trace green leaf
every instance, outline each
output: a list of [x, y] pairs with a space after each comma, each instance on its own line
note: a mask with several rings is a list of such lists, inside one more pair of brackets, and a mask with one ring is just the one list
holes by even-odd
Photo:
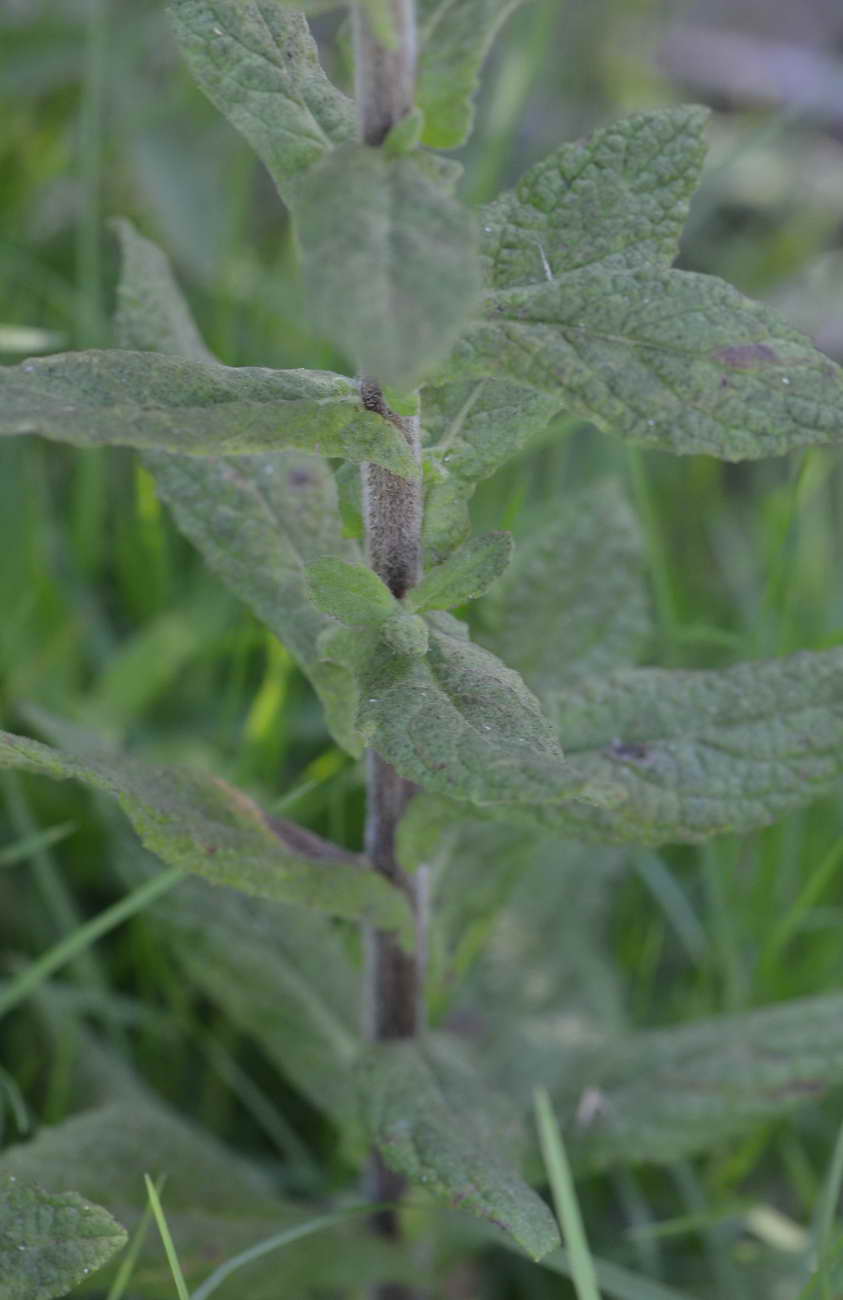
[[370, 1131], [387, 1165], [430, 1193], [434, 1198], [492, 1221], [537, 1260], [560, 1244], [555, 1222], [547, 1206], [522, 1179], [500, 1147], [506, 1143], [499, 1105], [468, 1070], [436, 1052], [433, 1045], [399, 1041], [375, 1047], [362, 1070], [360, 1093]]
[[0, 1175], [0, 1292], [5, 1300], [52, 1300], [65, 1295], [89, 1275], [100, 1268], [126, 1244], [126, 1231], [103, 1209], [72, 1191], [53, 1194], [11, 1175]]
[[176, 283], [167, 257], [152, 241], [141, 236], [131, 221], [120, 217], [112, 221], [111, 226], [118, 240], [121, 259], [121, 273], [117, 288], [114, 327], [119, 346], [127, 350], [152, 351], [204, 362], [217, 361], [204, 343], [190, 310]]
[[156, 924], [192, 985], [223, 1010], [230, 1022], [256, 1042], [274, 1066], [307, 1100], [330, 1116], [348, 1141], [358, 1123], [354, 1098], [353, 1068], [359, 1049], [358, 973], [335, 927], [325, 917], [229, 891], [218, 891], [198, 880], [186, 881], [156, 913]]
[[[802, 1000], [728, 1017], [635, 1035], [584, 1053], [578, 1069], [567, 1063], [567, 1095], [560, 1106], [569, 1126], [565, 1136], [569, 1150], [580, 1166], [594, 1171], [622, 1161], [672, 1162], [688, 1154], [734, 1140], [743, 1133], [818, 1098], [843, 1080], [843, 998], [832, 996]], [[574, 1116], [585, 1088], [591, 1090], [588, 1112], [579, 1104], [579, 1120]]]
[[492, 206], [484, 223], [487, 274], [494, 290], [485, 300], [483, 318], [468, 327], [440, 379], [507, 378], [559, 400], [569, 413], [643, 445], [683, 454], [711, 454], [730, 460], [758, 457], [838, 440], [843, 386], [839, 369], [769, 308], [749, 300], [716, 278], [666, 269], [699, 165], [701, 117], [695, 110], [675, 110], [632, 119], [594, 137], [588, 145], [565, 151], [526, 177], [521, 189]]
[[317, 48], [302, 13], [289, 12], [276, 0], [170, 0], [170, 11], [179, 45], [194, 77], [210, 100], [248, 140], [268, 169], [282, 194], [287, 194], [293, 181], [334, 147], [357, 138], [357, 122], [353, 102], [331, 84], [320, 65]]
[[423, 372], [445, 357], [479, 296], [480, 284], [474, 217], [430, 180], [412, 157], [389, 158], [380, 150], [359, 145], [337, 150], [306, 175], [296, 193], [294, 214], [302, 255], [303, 277], [315, 320], [324, 334], [353, 359], [359, 372], [400, 388], [413, 388]]
[[396, 654], [417, 657], [425, 656], [429, 648], [429, 631], [424, 619], [400, 609], [382, 624], [381, 632], [386, 643]]
[[499, 374], [563, 399], [570, 411], [637, 444], [684, 454], [710, 454], [729, 461], [780, 454], [801, 446], [831, 443], [840, 438], [843, 385], [838, 368], [769, 308], [742, 297], [734, 288], [712, 277], [677, 271], [618, 271], [587, 267], [545, 286], [503, 291], [489, 304], [490, 319], [471, 328], [461, 342], [452, 365], [452, 379]]
[[333, 556], [327, 556], [308, 564], [306, 571], [306, 580], [311, 599], [319, 610], [347, 624], [370, 624], [377, 626], [397, 612], [398, 603], [388, 588], [374, 572], [365, 565], [353, 564]]
[[248, 796], [206, 773], [152, 766], [109, 752], [86, 752], [78, 758], [25, 738], [0, 731], [0, 767], [14, 767], [59, 778], [74, 778], [116, 797], [146, 846], [170, 865], [199, 874], [215, 884], [228, 885], [265, 898], [314, 908], [338, 916], [368, 916], [381, 925], [410, 933], [409, 914], [401, 896], [361, 860], [289, 823], [271, 822]]
[[520, 673], [541, 698], [576, 677], [603, 672], [636, 660], [651, 634], [648, 599], [644, 582], [645, 550], [638, 524], [617, 481], [606, 479], [574, 497], [517, 545], [514, 562], [478, 610], [481, 621], [480, 641]]
[[[171, 508], [177, 523], [227, 584], [287, 646], [320, 695], [330, 727], [338, 742], [355, 755], [363, 748], [353, 726], [353, 685], [341, 668], [320, 662], [317, 642], [332, 622], [312, 607], [302, 571], [307, 562], [328, 554], [353, 556], [356, 552], [342, 537], [334, 479], [325, 460], [299, 453], [277, 453], [251, 457], [186, 457], [163, 453], [147, 453], [144, 460], [156, 479], [159, 493]], [[163, 254], [151, 242], [139, 236], [127, 221], [118, 226], [123, 257], [116, 323], [121, 344], [142, 350], [164, 345], [194, 359], [206, 359], [208, 355]]]
[[704, 133], [708, 111], [695, 105], [636, 114], [594, 132], [587, 140], [566, 144], [526, 172], [516, 187], [482, 210], [482, 247], [489, 286], [496, 289], [534, 285], [592, 265], [621, 270], [668, 268], [678, 252], [679, 238], [687, 218], [690, 198], [697, 186], [705, 154]]
[[418, 585], [408, 593], [405, 602], [408, 608], [415, 610], [446, 609], [461, 605], [482, 595], [500, 576], [510, 563], [513, 547], [511, 534], [506, 532], [492, 532], [472, 538], [452, 554], [441, 564], [428, 571]]
[[362, 407], [357, 382], [326, 372], [235, 368], [147, 352], [111, 350], [59, 354], [29, 361], [0, 371], [0, 435], [36, 434], [82, 446], [113, 444], [196, 454], [248, 453], [296, 448], [363, 461], [373, 460], [408, 478], [417, 477], [418, 471], [401, 433], [389, 422]]
[[486, 651], [466, 640], [462, 626], [445, 614], [429, 618], [429, 651], [423, 659], [393, 653], [386, 645], [357, 640], [353, 665], [359, 684], [360, 702], [357, 725], [369, 744], [404, 776], [433, 792], [486, 805], [512, 801], [529, 803], [598, 796], [581, 781], [573, 781], [553, 730], [519, 676]]
[[648, 843], [701, 840], [718, 833], [750, 831], [837, 789], [843, 769], [843, 647], [821, 652], [803, 652], [773, 660], [746, 663], [724, 670], [680, 671], [653, 669], [620, 670], [603, 678], [585, 678], [555, 696], [561, 737], [570, 763], [582, 779], [621, 785], [627, 797], [611, 808], [594, 808], [583, 803], [539, 810], [532, 822], [577, 838]]
[[434, 460], [441, 480], [432, 484], [427, 493], [423, 535], [428, 562], [440, 563], [470, 532], [469, 503], [478, 482], [492, 475], [508, 460], [528, 445], [560, 410], [560, 399], [509, 382], [486, 380], [424, 388], [422, 400], [423, 425], [437, 443], [426, 454]]
[[[88, 1061], [80, 1083], [95, 1094], [95, 1105], [53, 1126], [43, 1127], [33, 1142], [10, 1147], [0, 1155], [0, 1188], [8, 1178], [33, 1179], [57, 1190], [78, 1183], [86, 1197], [105, 1203], [132, 1227], [139, 1221], [145, 1204], [144, 1173], [166, 1177], [165, 1207], [183, 1271], [191, 1286], [198, 1286], [217, 1265], [273, 1233], [305, 1224], [313, 1215], [312, 1208], [277, 1197], [272, 1177], [175, 1113], [87, 1036], [83, 1035], [79, 1053]], [[172, 1277], [155, 1233], [148, 1233], [131, 1278], [131, 1294], [145, 1300], [164, 1300], [172, 1295]], [[284, 1278], [294, 1294], [304, 1294], [310, 1285], [339, 1286], [334, 1267], [324, 1265], [325, 1247], [314, 1251], [303, 1244], [284, 1249]], [[274, 1256], [239, 1273], [217, 1293], [220, 1300], [239, 1300], [246, 1292], [251, 1300], [276, 1300], [278, 1293], [278, 1256]], [[377, 1275], [386, 1263], [383, 1253], [368, 1259], [363, 1251], [362, 1268]], [[357, 1242], [343, 1239], [338, 1252], [344, 1262], [358, 1259]], [[34, 1300], [36, 1292], [20, 1292], [20, 1300]], [[103, 1089], [101, 1072], [112, 1077]]]
[[420, 51], [417, 98], [426, 115], [423, 143], [439, 148], [459, 148], [470, 135], [474, 119], [473, 98], [482, 64], [499, 29], [524, 0], [427, 0], [419, 0], [419, 31]]

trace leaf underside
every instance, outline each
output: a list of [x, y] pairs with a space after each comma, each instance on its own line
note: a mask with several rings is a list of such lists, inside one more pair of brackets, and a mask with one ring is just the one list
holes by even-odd
[[410, 917], [401, 895], [351, 854], [344, 860], [292, 850], [248, 796], [206, 773], [152, 766], [109, 752], [86, 752], [77, 758], [29, 739], [0, 731], [0, 767], [17, 768], [62, 779], [77, 779], [116, 798], [148, 848], [170, 865], [199, 874], [214, 884], [230, 886], [258, 896], [313, 908], [338, 916], [357, 917], [367, 915], [379, 924], [410, 934]]
[[197, 455], [280, 451], [292, 448], [362, 461], [373, 460], [409, 478], [418, 473], [401, 434], [384, 419], [362, 408], [357, 382], [326, 372], [235, 368], [151, 352], [112, 350], [60, 354], [28, 361], [0, 372], [0, 435], [36, 434], [86, 447], [113, 444]]

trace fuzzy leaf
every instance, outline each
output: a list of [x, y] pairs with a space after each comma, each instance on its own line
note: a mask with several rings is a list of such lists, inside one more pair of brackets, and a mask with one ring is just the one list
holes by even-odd
[[320, 611], [347, 624], [371, 624], [377, 626], [397, 612], [397, 600], [378, 576], [365, 565], [349, 563], [332, 555], [312, 562], [306, 569], [306, 580], [311, 599]]
[[248, 796], [208, 774], [147, 765], [109, 752], [71, 756], [29, 739], [0, 731], [0, 767], [14, 767], [59, 778], [74, 778], [116, 797], [147, 847], [170, 865], [201, 875], [215, 884], [228, 885], [265, 898], [294, 903], [339, 916], [369, 916], [380, 925], [409, 932], [409, 914], [399, 893], [357, 859], [289, 824], [272, 825]]
[[560, 735], [570, 763], [582, 780], [609, 781], [622, 787], [627, 797], [611, 808], [595, 808], [582, 803], [538, 809], [531, 822], [576, 838], [656, 844], [667, 841], [699, 841], [717, 833], [750, 831], [837, 789], [843, 772], [843, 648], [738, 665], [725, 670], [679, 671], [648, 669], [620, 670], [603, 678], [584, 678], [556, 696]]
[[581, 493], [518, 544], [513, 563], [494, 591], [478, 608], [483, 625], [478, 639], [520, 673], [541, 698], [575, 677], [602, 672], [636, 660], [651, 631], [644, 577], [644, 548], [638, 525], [616, 480], [605, 480]]
[[[330, 727], [339, 743], [355, 755], [362, 745], [353, 727], [353, 687], [340, 668], [320, 662], [316, 644], [332, 621], [313, 608], [304, 582], [303, 565], [325, 554], [353, 556], [354, 551], [342, 537], [334, 479], [324, 459], [300, 453], [278, 453], [248, 457], [187, 457], [164, 453], [147, 453], [144, 460], [156, 479], [159, 493], [171, 508], [177, 523], [227, 584], [287, 646], [320, 695]], [[121, 345], [146, 350], [160, 345], [197, 360], [210, 359], [163, 253], [125, 221], [118, 224], [123, 260], [116, 324]]]
[[499, 29], [524, 0], [428, 0], [421, 0], [419, 8], [419, 35], [421, 51], [419, 61], [417, 99], [425, 113], [424, 143], [437, 148], [459, 148], [470, 135], [474, 119], [473, 98], [482, 64]]
[[[571, 1153], [581, 1166], [596, 1170], [621, 1161], [672, 1162], [688, 1154], [729, 1141], [759, 1125], [817, 1098], [843, 1080], [843, 998], [831, 996], [801, 1000], [747, 1013], [631, 1036], [585, 1054], [576, 1075], [568, 1064], [568, 1094], [561, 1108], [571, 1128], [566, 1138]], [[576, 1122], [573, 1113], [585, 1087], [591, 1090], [590, 1115]]]
[[155, 909], [155, 921], [191, 983], [219, 1007], [240, 1032], [251, 1036], [279, 1072], [310, 1102], [328, 1114], [347, 1138], [357, 1123], [353, 1084], [353, 1066], [359, 1049], [357, 973], [334, 926], [327, 918], [232, 891], [218, 891], [199, 880], [189, 880], [170, 893], [166, 906]]
[[559, 1234], [549, 1209], [502, 1155], [499, 1116], [484, 1114], [492, 1102], [480, 1084], [464, 1069], [455, 1069], [428, 1046], [399, 1041], [375, 1047], [361, 1074], [361, 1096], [372, 1137], [389, 1167], [403, 1174], [438, 1200], [492, 1221], [537, 1260], [559, 1245]]
[[406, 477], [415, 478], [418, 472], [401, 433], [384, 419], [362, 408], [357, 382], [327, 372], [234, 368], [147, 352], [111, 350], [60, 354], [32, 360], [0, 371], [0, 435], [36, 434], [82, 446], [113, 444], [196, 454], [249, 453], [297, 448], [362, 461], [373, 460]]
[[303, 14], [288, 11], [276, 0], [170, 0], [170, 11], [179, 45], [194, 77], [207, 96], [252, 145], [284, 195], [294, 180], [334, 147], [356, 139], [357, 125], [353, 102], [332, 85], [320, 66], [317, 49]]
[[429, 630], [424, 619], [400, 609], [382, 624], [381, 632], [386, 643], [396, 654], [417, 657], [425, 656], [429, 648]]
[[0, 1176], [0, 1294], [4, 1300], [52, 1300], [65, 1295], [89, 1275], [100, 1268], [126, 1244], [126, 1231], [103, 1209], [87, 1201], [75, 1192], [50, 1193], [13, 1175]]
[[494, 290], [485, 300], [483, 317], [467, 328], [439, 382], [502, 376], [559, 400], [569, 413], [641, 444], [683, 454], [711, 454], [730, 460], [758, 457], [839, 440], [843, 402], [842, 372], [775, 313], [715, 278], [667, 269], [699, 164], [702, 119], [698, 111], [684, 109], [640, 116], [596, 134], [587, 145], [568, 148], [529, 174], [515, 194], [505, 196], [487, 211], [484, 228], [487, 275]]
[[595, 795], [582, 781], [573, 781], [552, 728], [520, 677], [487, 652], [465, 639], [463, 626], [445, 614], [429, 618], [429, 651], [423, 659], [396, 654], [381, 642], [346, 641], [360, 686], [358, 725], [367, 742], [403, 776], [436, 793], [484, 804], [507, 802], [539, 803]]
[[118, 240], [121, 258], [121, 273], [117, 288], [117, 301], [114, 323], [118, 346], [128, 350], [151, 351], [203, 362], [217, 362], [206, 346], [189, 308], [176, 283], [167, 257], [152, 241], [141, 236], [130, 220], [122, 218], [112, 221], [111, 226]]
[[595, 267], [573, 272], [548, 285], [499, 292], [490, 303], [488, 320], [469, 329], [454, 356], [452, 379], [505, 374], [514, 380], [563, 399], [571, 412], [640, 445], [686, 454], [711, 454], [727, 460], [756, 458], [841, 440], [843, 385], [839, 369], [771, 309], [751, 301], [717, 278], [678, 271], [616, 271]]
[[409, 592], [405, 600], [407, 607], [414, 610], [447, 609], [461, 605], [482, 595], [500, 576], [510, 563], [513, 547], [511, 534], [504, 532], [493, 532], [472, 538], [452, 554], [441, 564], [427, 572], [419, 584]]
[[709, 112], [701, 107], [683, 107], [637, 114], [594, 132], [587, 140], [566, 144], [525, 173], [518, 185], [482, 210], [482, 246], [488, 282], [495, 290], [532, 285], [598, 263], [607, 269], [668, 268], [678, 252], [679, 238], [687, 218], [690, 198], [696, 188], [704, 158], [704, 129]]
[[489, 477], [540, 433], [561, 407], [561, 399], [511, 383], [486, 379], [478, 382], [458, 383], [424, 388], [422, 399], [423, 423], [437, 444], [428, 452], [443, 474], [442, 481], [434, 482], [427, 492], [423, 533], [427, 560], [439, 564], [470, 532], [468, 504], [479, 481]]
[[316, 322], [328, 337], [354, 360], [358, 371], [399, 388], [413, 388], [422, 372], [445, 356], [478, 298], [480, 283], [473, 216], [429, 179], [413, 158], [387, 158], [382, 150], [359, 146], [339, 149], [306, 175], [297, 191], [294, 214], [302, 254], [303, 276]]

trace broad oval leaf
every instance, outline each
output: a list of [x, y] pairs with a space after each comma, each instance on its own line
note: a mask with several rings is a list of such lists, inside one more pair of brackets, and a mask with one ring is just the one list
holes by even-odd
[[620, 269], [669, 267], [678, 252], [679, 238], [687, 218], [690, 198], [696, 188], [704, 158], [704, 129], [709, 112], [695, 105], [636, 114], [594, 132], [587, 140], [566, 144], [527, 171], [515, 187], [482, 210], [482, 246], [488, 283], [496, 289], [533, 285], [594, 264]]
[[[335, 482], [327, 463], [317, 456], [288, 452], [246, 457], [185, 457], [166, 452], [146, 452], [145, 463], [155, 477], [158, 491], [172, 510], [177, 523], [219, 575], [283, 641], [312, 682], [325, 707], [328, 724], [339, 744], [356, 755], [362, 748], [353, 724], [353, 689], [339, 667], [321, 663], [317, 649], [319, 638], [332, 623], [312, 606], [305, 584], [303, 566], [323, 555], [353, 556], [354, 550], [342, 537]], [[118, 292], [117, 333], [125, 347], [147, 349], [163, 346], [189, 358], [212, 362], [163, 253], [125, 221], [118, 223], [123, 265]]]
[[750, 831], [837, 789], [843, 772], [843, 648], [742, 664], [723, 670], [630, 669], [582, 680], [555, 696], [560, 735], [570, 763], [582, 780], [609, 781], [621, 785], [627, 797], [611, 808], [595, 808], [582, 803], [539, 809], [535, 821], [575, 838], [655, 844], [672, 841], [697, 841], [719, 833]]
[[599, 673], [636, 660], [651, 633], [648, 599], [644, 581], [645, 550], [638, 524], [617, 481], [606, 479], [576, 496], [517, 544], [514, 560], [491, 595], [478, 607], [480, 641], [523, 675], [528, 684], [543, 698], [575, 677]]
[[557, 394], [571, 412], [640, 445], [686, 454], [711, 454], [730, 461], [779, 454], [801, 446], [833, 443], [843, 439], [843, 382], [839, 368], [767, 306], [747, 299], [722, 280], [689, 272], [639, 270], [627, 272], [590, 267], [537, 287], [502, 291], [490, 302], [488, 320], [469, 329], [453, 356], [452, 378], [501, 374], [549, 394]]
[[294, 180], [334, 147], [356, 139], [357, 125], [354, 103], [333, 86], [320, 66], [317, 49], [303, 14], [288, 11], [278, 0], [170, 0], [170, 11], [179, 45], [192, 73], [205, 94], [253, 146], [283, 194]]
[[420, 0], [418, 17], [420, 52], [418, 72], [417, 99], [425, 114], [423, 142], [433, 147], [446, 149], [457, 148], [470, 136], [474, 118], [473, 99], [482, 65], [499, 29], [525, 0]]
[[294, 448], [378, 463], [410, 479], [419, 473], [400, 432], [386, 420], [362, 407], [358, 383], [327, 372], [236, 368], [149, 352], [111, 350], [59, 354], [29, 361], [0, 371], [0, 435], [36, 434], [86, 447], [110, 444], [194, 454], [253, 453]]
[[86, 1200], [74, 1191], [50, 1192], [13, 1174], [0, 1174], [0, 1292], [4, 1300], [53, 1300], [66, 1294], [109, 1261], [127, 1243], [127, 1233], [106, 1210]]
[[258, 896], [313, 908], [336, 916], [367, 917], [382, 927], [400, 931], [409, 939], [413, 928], [403, 896], [355, 855], [348, 854], [291, 823], [271, 822], [248, 796], [209, 774], [148, 765], [110, 752], [85, 752], [78, 757], [10, 733], [0, 732], [0, 767], [12, 767], [52, 776], [79, 780], [116, 797], [145, 844], [168, 864], [199, 875], [215, 884], [231, 886]]
[[353, 358], [359, 372], [401, 389], [413, 388], [422, 374], [446, 355], [479, 296], [480, 283], [474, 218], [466, 209], [443, 192], [412, 157], [388, 158], [383, 151], [361, 145], [337, 150], [307, 174], [297, 189], [293, 212], [301, 250], [305, 286], [316, 323], [336, 345]]
[[461, 605], [482, 595], [505, 571], [511, 560], [513, 548], [512, 535], [507, 532], [499, 531], [476, 536], [468, 541], [453, 553], [441, 564], [427, 571], [419, 584], [405, 596], [405, 605], [414, 610], [448, 609]]
[[375, 1047], [361, 1069], [360, 1096], [371, 1135], [387, 1165], [439, 1200], [491, 1221], [508, 1234], [536, 1261], [559, 1245], [559, 1234], [550, 1210], [500, 1151], [505, 1142], [500, 1105], [461, 1062], [458, 1067], [428, 1045], [400, 1040]]
[[[843, 1081], [843, 999], [836, 995], [801, 1000], [732, 1016], [619, 1038], [613, 1043], [584, 1052], [581, 1063], [569, 1062], [567, 1095], [560, 1105], [569, 1128], [566, 1140], [573, 1158], [583, 1167], [597, 1170], [620, 1162], [651, 1161], [665, 1163], [733, 1139], [820, 1096]], [[590, 1089], [588, 1109], [579, 1105], [579, 1121], [575, 1115], [585, 1089]]]

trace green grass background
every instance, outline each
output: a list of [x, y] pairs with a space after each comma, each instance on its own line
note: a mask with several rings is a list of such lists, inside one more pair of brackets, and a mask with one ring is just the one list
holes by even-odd
[[[105, 224], [111, 215], [126, 214], [169, 251], [211, 347], [228, 363], [342, 368], [342, 361], [308, 331], [284, 209], [252, 153], [189, 82], [156, 0], [10, 0], [0, 11], [0, 360], [14, 362], [29, 351], [19, 327], [54, 332], [54, 349], [107, 345], [117, 257]], [[329, 744], [311, 692], [286, 653], [204, 568], [157, 502], [151, 479], [130, 453], [78, 452], [32, 439], [0, 444], [0, 723], [25, 731], [27, 706], [35, 703], [156, 757], [210, 768], [256, 792], [265, 803], [356, 847], [362, 832], [360, 768]], [[694, 667], [830, 646], [843, 641], [840, 453], [818, 450], [742, 467], [631, 451], [618, 441], [583, 432], [546, 441], [481, 488], [474, 510], [475, 525], [519, 528], [587, 480], [606, 472], [624, 476], [647, 533], [658, 634], [651, 662]], [[615, 901], [613, 932], [630, 1025], [666, 1025], [843, 986], [843, 825], [839, 801], [828, 800], [759, 835], [666, 852], [661, 875], [630, 872]], [[834, 1098], [674, 1170], [591, 1180], [578, 1189], [594, 1252], [703, 1298], [785, 1300], [798, 1294], [798, 1257], [767, 1206], [808, 1231], [822, 1203], [843, 1108]], [[723, 275], [751, 294], [778, 303], [834, 352], [842, 351], [843, 227], [843, 146], [832, 128], [790, 108], [720, 105], [711, 128], [712, 155], [684, 245], [683, 265]], [[684, 6], [652, 0], [532, 1], [507, 28], [486, 74], [475, 138], [464, 152], [467, 197], [484, 201], [554, 145], [627, 111], [688, 98], [661, 70], [656, 56], [665, 25], [682, 20]], [[178, 980], [140, 917], [82, 954], [59, 975], [163, 1095], [237, 1148], [259, 1152], [266, 1138], [243, 1099], [242, 1075], [271, 1099], [279, 1123], [296, 1125], [313, 1157], [332, 1174], [331, 1138], [303, 1099], [282, 1088], [259, 1052]], [[0, 976], [7, 976], [120, 896], [122, 886], [106, 860], [102, 808], [81, 790], [3, 774], [0, 784]], [[71, 1103], [70, 1069], [60, 1033], [47, 1045], [38, 1019], [25, 1008], [0, 1024], [4, 1143], [27, 1125], [58, 1121]], [[566, 1297], [571, 1284], [499, 1254], [483, 1256], [458, 1296]], [[143, 1005], [182, 1030], [166, 1052]], [[234, 1076], [198, 1046], [206, 1034], [237, 1067]], [[332, 71], [346, 77], [341, 38]]]

